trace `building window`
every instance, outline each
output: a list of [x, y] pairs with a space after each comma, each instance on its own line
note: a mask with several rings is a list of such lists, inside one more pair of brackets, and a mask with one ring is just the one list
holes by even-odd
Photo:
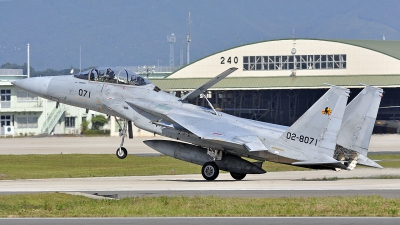
[[329, 69], [346, 69], [346, 54], [335, 54], [330, 55], [294, 55], [286, 56], [243, 56], [243, 71], [255, 71], [278, 70], [306, 70]]
[[11, 90], [0, 90], [1, 99], [0, 106], [1, 106], [0, 108], [10, 108], [11, 106]]
[[36, 102], [38, 99], [38, 97], [34, 95], [24, 91], [17, 91], [17, 102]]
[[75, 127], [75, 117], [65, 117], [65, 127]]
[[38, 128], [38, 117], [17, 117], [16, 120], [17, 124], [17, 128]]
[[9, 115], [1, 115], [0, 118], [0, 122], [1, 126], [0, 127], [6, 126], [10, 126], [11, 124], [11, 116]]

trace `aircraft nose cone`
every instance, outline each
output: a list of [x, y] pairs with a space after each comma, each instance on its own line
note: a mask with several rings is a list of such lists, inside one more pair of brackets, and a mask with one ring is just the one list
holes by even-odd
[[27, 86], [23, 83], [27, 83], [24, 81], [28, 79], [22, 79], [20, 80], [10, 82], [13, 84], [13, 85], [23, 89], [24, 86]]
[[18, 80], [11, 82], [13, 85], [17, 87], [33, 94], [40, 96], [44, 97], [43, 96], [47, 95], [47, 88], [50, 81], [52, 77], [37, 77], [33, 78], [29, 78]]

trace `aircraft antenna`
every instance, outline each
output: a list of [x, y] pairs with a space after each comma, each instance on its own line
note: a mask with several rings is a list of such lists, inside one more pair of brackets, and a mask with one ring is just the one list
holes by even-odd
[[187, 36], [187, 54], [186, 52], [187, 56], [187, 64], [189, 64], [190, 58], [190, 50], [191, 34], [191, 26], [192, 22], [190, 18], [190, 10], [189, 12], [188, 24], [189, 30]]
[[80, 72], [82, 72], [81, 59], [81, 44], [80, 47]]
[[27, 78], [30, 78], [30, 46], [28, 42], [27, 47]]
[[183, 39], [181, 36], [181, 41], [180, 56], [180, 67], [184, 66], [183, 65], [183, 48], [184, 44]]
[[176, 38], [173, 32], [172, 35], [168, 35], [167, 38], [167, 40], [170, 44], [170, 60], [169, 58], [170, 68], [170, 69], [172, 73], [172, 69], [174, 66], [174, 43], [176, 42]]

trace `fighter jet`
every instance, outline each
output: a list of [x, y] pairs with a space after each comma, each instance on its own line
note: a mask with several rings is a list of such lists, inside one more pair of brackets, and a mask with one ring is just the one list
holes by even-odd
[[[120, 128], [121, 142], [116, 152], [117, 158], [124, 159], [128, 154], [123, 145], [126, 134], [133, 139], [132, 122], [137, 127], [155, 134], [171, 138], [171, 140], [148, 140], [143, 142], [148, 146], [166, 155], [192, 163], [202, 165], [201, 173], [206, 180], [216, 180], [220, 170], [228, 171], [234, 179], [241, 180], [248, 174], [261, 174], [266, 172], [262, 167], [263, 161], [271, 161], [295, 166], [319, 169], [352, 170], [359, 163], [369, 166], [382, 168], [367, 157], [368, 148], [382, 93], [381, 89], [368, 86], [346, 107], [349, 94], [349, 89], [332, 85], [326, 93], [317, 101], [290, 127], [273, 124], [236, 117], [216, 110], [203, 93], [238, 68], [230, 68], [196, 89], [179, 98], [163, 91], [147, 79], [127, 70], [114, 68], [100, 67], [73, 75], [46, 77], [38, 77], [13, 81], [14, 85], [33, 94], [62, 103], [100, 112], [124, 119], [125, 123]], [[188, 102], [202, 94], [210, 108], [193, 105]]]

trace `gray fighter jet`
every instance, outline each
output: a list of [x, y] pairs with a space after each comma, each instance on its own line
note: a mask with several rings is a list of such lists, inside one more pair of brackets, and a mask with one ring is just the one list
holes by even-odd
[[[297, 166], [319, 169], [348, 170], [355, 169], [356, 163], [379, 168], [383, 168], [367, 157], [369, 143], [383, 91], [378, 88], [368, 86], [346, 107], [349, 94], [349, 89], [332, 85], [327, 92], [298, 119], [293, 125], [289, 127], [241, 118], [216, 111], [203, 93], [209, 88], [238, 69], [230, 68], [193, 91], [180, 98], [163, 91], [148, 80], [127, 70], [103, 67], [89, 70], [75, 75], [33, 78], [14, 81], [14, 85], [36, 95], [62, 103], [93, 110], [124, 119], [125, 123], [120, 130], [122, 139], [116, 154], [121, 160], [127, 156], [127, 151], [123, 146], [125, 134], [132, 138], [132, 123], [139, 128], [174, 140], [146, 140], [145, 144], [166, 155], [189, 162], [202, 165], [202, 175], [207, 180], [213, 180], [217, 178], [220, 170], [228, 171], [234, 179], [241, 180], [248, 174], [259, 174], [267, 172], [262, 168], [263, 161], [270, 161]], [[210, 108], [206, 108], [187, 103], [202, 94], [209, 104]]]

